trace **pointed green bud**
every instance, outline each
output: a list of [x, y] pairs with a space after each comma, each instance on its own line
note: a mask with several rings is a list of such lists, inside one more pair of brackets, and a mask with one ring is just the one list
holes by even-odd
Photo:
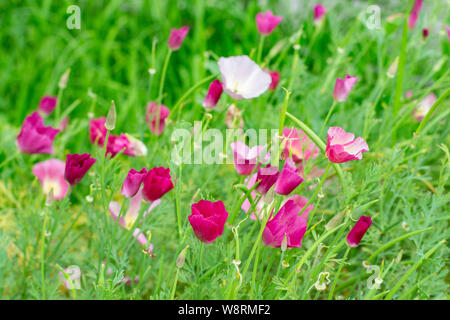
[[113, 99], [112, 102], [112, 103], [107, 115], [105, 126], [107, 130], [112, 131], [115, 127], [117, 115], [116, 113], [116, 109], [115, 104]]
[[338, 225], [339, 225], [343, 218], [345, 214], [346, 210], [343, 210], [340, 212], [331, 219], [325, 226], [326, 230], [330, 230], [334, 228]]
[[176, 267], [177, 267], [181, 269], [183, 266], [184, 265], [187, 252], [189, 245], [187, 245], [181, 252], [177, 258], [176, 263]]
[[58, 86], [61, 89], [65, 89], [67, 86], [68, 81], [70, 73], [70, 68], [65, 71], [65, 72], [61, 77], [59, 81]]

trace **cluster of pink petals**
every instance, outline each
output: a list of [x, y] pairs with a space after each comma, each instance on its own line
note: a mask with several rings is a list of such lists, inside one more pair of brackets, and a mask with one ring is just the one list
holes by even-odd
[[228, 216], [228, 214], [222, 201], [213, 202], [204, 200], [200, 200], [200, 201], [191, 205], [191, 215], [187, 218], [193, 229], [194, 233], [199, 240], [205, 243], [210, 243], [223, 234], [224, 226]]
[[83, 153], [85, 154], [67, 154], [66, 160], [64, 178], [73, 186], [79, 183], [87, 172], [92, 166], [96, 161], [96, 159], [91, 157], [91, 154]]
[[295, 165], [294, 161], [289, 157], [285, 162], [285, 163], [280, 173], [276, 182], [274, 190], [278, 194], [283, 195], [287, 195], [291, 193], [297, 186], [301, 184], [304, 180], [300, 174], [298, 169]]
[[372, 221], [371, 217], [367, 216], [361, 216], [355, 225], [348, 234], [347, 237], [347, 243], [350, 247], [354, 247], [358, 246], [361, 240], [365, 234], [372, 223]]
[[408, 25], [409, 29], [413, 29], [414, 28], [416, 24], [423, 4], [423, 0], [416, 0], [414, 4], [413, 8], [410, 14], [408, 21]]
[[136, 195], [140, 188], [148, 172], [146, 168], [142, 168], [139, 172], [134, 169], [130, 169], [126, 177], [122, 186], [122, 195], [128, 198], [133, 197]]
[[51, 159], [35, 164], [32, 169], [33, 174], [37, 177], [42, 187], [44, 194], [48, 194], [53, 189], [53, 197], [56, 201], [62, 199], [66, 196], [69, 186], [68, 182], [64, 179], [65, 171], [65, 164], [63, 161], [56, 159]]
[[283, 19], [282, 17], [273, 15], [273, 13], [269, 10], [264, 13], [258, 13], [255, 18], [258, 30], [261, 35], [267, 35], [271, 34], [274, 29], [280, 24]]
[[346, 133], [342, 128], [338, 127], [330, 127], [327, 134], [328, 137], [327, 142], [326, 151], [326, 155], [330, 161], [336, 163], [340, 163], [347, 162], [353, 160], [362, 160], [362, 153], [370, 150], [366, 142], [360, 137], [354, 139], [354, 134], [350, 133]]
[[336, 101], [341, 102], [345, 101], [356, 82], [357, 82], [358, 78], [350, 76], [349, 77], [348, 73], [344, 79], [338, 78], [336, 79], [335, 86], [333, 92], [333, 96]]
[[316, 158], [318, 155], [319, 149], [305, 133], [301, 129], [289, 128], [284, 128], [282, 132], [283, 136], [286, 140], [284, 148], [282, 152], [282, 158], [285, 159], [289, 158], [292, 154], [292, 158], [295, 163], [300, 163], [303, 161]]
[[143, 180], [143, 195], [145, 200], [149, 202], [155, 201], [159, 199], [168, 192], [174, 188], [169, 168], [159, 167], [155, 167], [148, 171]]
[[212, 81], [209, 87], [208, 92], [203, 102], [203, 106], [207, 109], [211, 109], [215, 108], [222, 94], [223, 90], [223, 85], [220, 81], [216, 79], [216, 80]]
[[424, 98], [414, 110], [412, 116], [418, 121], [422, 121], [433, 105], [436, 102], [437, 98], [435, 94], [434, 93], [430, 93], [429, 95]]
[[314, 23], [317, 24], [321, 21], [322, 21], [326, 13], [327, 12], [325, 7], [320, 3], [316, 5], [313, 10], [314, 12]]
[[[158, 136], [161, 135], [165, 128], [166, 120], [170, 113], [169, 109], [165, 106], [161, 104], [159, 106], [154, 102], [149, 102], [147, 105], [146, 119], [146, 123], [148, 124], [150, 129], [152, 133]], [[159, 118], [158, 115], [158, 110], [159, 112]]]
[[238, 174], [241, 175], [250, 175], [255, 167], [261, 154], [266, 150], [266, 146], [255, 146], [250, 148], [244, 143], [240, 141], [237, 141], [230, 144], [233, 152], [234, 160], [234, 165]]
[[32, 114], [26, 117], [24, 121], [20, 132], [16, 139], [17, 144], [20, 151], [24, 153], [31, 154], [53, 154], [53, 142], [55, 137], [59, 130], [54, 128], [50, 126], [44, 126], [44, 122], [42, 118], [37, 111], [32, 113]]
[[44, 115], [48, 115], [52, 113], [55, 108], [57, 104], [57, 97], [47, 95], [41, 98], [41, 99], [38, 107], [39, 111], [43, 113]]
[[269, 86], [269, 90], [274, 91], [277, 87], [278, 84], [280, 80], [280, 73], [276, 71], [267, 71], [271, 77], [271, 82]]
[[277, 248], [281, 247], [283, 239], [286, 235], [288, 248], [301, 247], [302, 243], [302, 240], [307, 228], [307, 222], [309, 213], [314, 208], [311, 204], [305, 209], [301, 216], [298, 215], [308, 202], [306, 198], [296, 195], [294, 195], [288, 199], [275, 216], [268, 221], [263, 232], [262, 238], [265, 245]]
[[269, 164], [267, 166], [259, 168], [257, 174], [257, 179], [256, 179], [259, 183], [256, 188], [256, 189], [260, 194], [265, 195], [276, 182], [278, 178], [279, 174], [278, 167], [273, 166]]
[[174, 51], [178, 50], [181, 46], [182, 43], [187, 35], [189, 31], [189, 27], [185, 26], [182, 27], [178, 29], [171, 28], [171, 32], [168, 41], [168, 45], [170, 49]]

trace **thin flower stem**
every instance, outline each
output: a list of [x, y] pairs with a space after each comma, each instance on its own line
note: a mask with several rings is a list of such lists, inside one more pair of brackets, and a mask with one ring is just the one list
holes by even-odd
[[406, 54], [407, 40], [408, 32], [407, 17], [405, 17], [403, 27], [400, 51], [398, 67], [396, 82], [395, 88], [395, 92], [393, 106], [394, 115], [396, 115], [400, 108], [401, 97], [402, 95], [403, 83], [405, 64]]
[[333, 294], [339, 277], [346, 260], [351, 248], [350, 246], [347, 246], [347, 248], [344, 255], [342, 259], [342, 261], [339, 267], [334, 280], [328, 296], [328, 300], [330, 300], [333, 298]]
[[261, 61], [261, 59], [263, 48], [265, 37], [265, 35], [261, 35], [258, 47], [257, 56], [256, 62], [259, 64]]
[[44, 300], [46, 299], [45, 276], [45, 238], [48, 215], [48, 210], [45, 210], [42, 230], [41, 241], [41, 287], [42, 299]]
[[417, 129], [415, 133], [417, 135], [419, 135], [421, 131], [439, 105], [445, 100], [450, 93], [450, 88], [445, 91], [433, 105], [430, 109], [426, 115], [422, 120]]
[[63, 97], [63, 94], [64, 88], [60, 88], [58, 89], [56, 105], [55, 110], [55, 126], [58, 126], [60, 122], [61, 106], [61, 101]]
[[170, 298], [170, 300], [174, 300], [177, 284], [179, 273], [180, 269], [178, 268], [177, 268], [174, 281], [171, 291]]
[[175, 195], [176, 213], [178, 230], [178, 234], [181, 239], [182, 233], [181, 214], [181, 198], [180, 200], [181, 189], [182, 169], [182, 165], [180, 162], [179, 169], [179, 175], [177, 178], [177, 185]]
[[173, 50], [169, 49], [166, 55], [162, 71], [160, 82], [159, 90], [157, 100], [157, 104], [156, 125], [156, 132], [160, 132], [159, 131], [160, 113], [163, 96], [164, 87], [166, 74], [172, 51]]
[[319, 137], [322, 136], [324, 130], [328, 122], [330, 117], [336, 106], [337, 105], [336, 100], [333, 100], [333, 103], [325, 119], [320, 131], [319, 136]]
[[286, 92], [283, 108], [281, 113], [279, 131], [279, 137], [282, 137], [282, 133], [284, 126], [286, 115], [289, 99], [291, 93], [289, 90], [285, 90]]

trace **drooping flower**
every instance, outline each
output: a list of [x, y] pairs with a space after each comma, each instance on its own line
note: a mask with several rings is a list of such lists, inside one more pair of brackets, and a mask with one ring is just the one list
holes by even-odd
[[275, 183], [277, 181], [279, 173], [278, 168], [269, 164], [268, 166], [262, 167], [259, 168], [257, 174], [257, 183], [259, 180], [259, 183], [256, 189], [260, 194], [265, 195]]
[[100, 117], [102, 118], [92, 119], [89, 122], [89, 128], [90, 140], [92, 144], [97, 144], [101, 146], [105, 145], [104, 144], [104, 141], [106, 137], [107, 130], [105, 126], [106, 121], [106, 117]]
[[213, 202], [204, 200], [200, 200], [200, 201], [191, 205], [191, 215], [187, 218], [193, 229], [194, 233], [199, 240], [205, 243], [212, 243], [215, 239], [223, 234], [224, 226], [228, 216], [228, 214], [222, 201]]
[[31, 154], [53, 154], [53, 142], [55, 137], [59, 130], [54, 128], [50, 126], [44, 126], [44, 122], [42, 118], [37, 111], [32, 113], [32, 114], [26, 117], [24, 121], [20, 132], [16, 139], [17, 144], [20, 151], [24, 153]]
[[233, 99], [243, 99], [241, 98], [249, 99], [258, 97], [268, 89], [272, 80], [270, 76], [265, 72], [253, 61], [246, 55], [228, 57], [227, 58], [221, 57], [218, 62], [220, 71], [223, 81], [224, 91], [228, 93]]
[[327, 12], [325, 7], [321, 4], [320, 3], [316, 5], [313, 10], [314, 12], [314, 23], [316, 24], [320, 23], [323, 19], [326, 13]]
[[409, 29], [413, 29], [415, 26], [417, 22], [419, 14], [421, 10], [423, 4], [423, 0], [416, 0], [414, 4], [413, 8], [410, 14], [408, 21], [408, 25]]
[[189, 27], [185, 26], [182, 27], [178, 29], [171, 28], [171, 32], [168, 41], [168, 45], [171, 50], [175, 51], [179, 49], [184, 39], [188, 33], [189, 31]]
[[91, 154], [83, 153], [85, 154], [68, 154], [66, 158], [66, 162], [65, 169], [64, 178], [73, 186], [79, 183], [87, 172], [92, 166], [96, 161], [96, 159], [91, 157]]
[[291, 158], [287, 158], [284, 166], [279, 175], [275, 185], [275, 192], [281, 195], [287, 195], [291, 193], [297, 186], [301, 184], [304, 180], [299, 173], [299, 171], [296, 167], [294, 162]]
[[[129, 230], [135, 225], [136, 220], [139, 216], [139, 212], [141, 207], [142, 197], [142, 189], [136, 193], [136, 195], [130, 199], [130, 204], [125, 214], [119, 217], [121, 210], [121, 205], [117, 202], [113, 201], [109, 203], [109, 211], [114, 220], [118, 221], [118, 225]], [[138, 228], [133, 229], [133, 236], [141, 245], [148, 246], [147, 250], [151, 253], [153, 250], [153, 246], [148, 240], [144, 233]], [[144, 219], [148, 213], [150, 213], [153, 208], [159, 205], [160, 201], [155, 201], [143, 215]]]
[[[266, 246], [271, 246], [275, 248], [281, 247], [283, 239], [286, 236], [288, 248], [301, 247], [302, 243], [302, 240], [307, 228], [307, 220], [310, 209], [310, 206], [303, 212], [301, 216], [298, 215], [307, 202], [307, 198], [299, 197], [299, 199], [289, 199], [282, 207], [275, 216], [268, 221], [263, 232], [262, 237], [263, 241]], [[306, 202], [302, 200], [306, 198]]]
[[139, 190], [148, 172], [146, 168], [142, 168], [139, 172], [134, 169], [130, 169], [126, 177], [122, 186], [122, 195], [128, 198], [135, 196], [136, 194]]
[[424, 39], [426, 39], [427, 38], [429, 34], [429, 30], [428, 28], [424, 28], [422, 31], [423, 40]]
[[223, 90], [223, 85], [220, 81], [216, 79], [216, 80], [212, 81], [209, 87], [208, 92], [204, 100], [203, 105], [206, 109], [211, 109], [215, 108], [222, 94]]
[[174, 187], [170, 173], [170, 169], [162, 167], [155, 167], [148, 171], [147, 175], [144, 179], [143, 195], [145, 200], [151, 202], [155, 201], [159, 199], [168, 192], [174, 188]]
[[326, 155], [330, 161], [336, 163], [340, 163], [347, 162], [353, 160], [362, 160], [362, 153], [370, 150], [366, 142], [360, 137], [354, 139], [354, 134], [350, 133], [346, 133], [342, 128], [338, 127], [330, 127], [327, 133], [327, 138]]
[[257, 14], [255, 18], [258, 30], [261, 35], [267, 35], [271, 34], [274, 29], [280, 24], [283, 19], [282, 17], [273, 15], [273, 13], [269, 10], [268, 9], [265, 13], [263, 12]]
[[271, 77], [271, 82], [269, 88], [269, 90], [274, 91], [276, 88], [280, 80], [280, 73], [276, 71], [268, 71], [268, 72]]
[[361, 240], [372, 223], [372, 221], [371, 217], [367, 216], [361, 216], [355, 225], [352, 229], [347, 236], [347, 243], [350, 247], [354, 247], [358, 246]]
[[301, 129], [289, 128], [284, 128], [282, 132], [284, 139], [286, 140], [284, 144], [284, 148], [282, 152], [282, 159], [287, 159], [291, 155], [294, 162], [297, 163], [310, 159], [315, 159], [318, 155], [319, 149], [305, 133]]
[[[78, 266], [74, 265], [73, 265], [66, 268], [64, 268], [64, 274], [61, 270], [59, 273], [59, 280], [67, 290], [78, 289], [80, 289], [80, 286], [81, 270]], [[66, 278], [68, 277], [69, 279]]]
[[[264, 197], [262, 196], [261, 195], [260, 199], [256, 205], [254, 211], [251, 213], [250, 218], [256, 220], [257, 215], [259, 219], [262, 219], [261, 211], [264, 205]], [[246, 181], [246, 185], [248, 189], [252, 188], [256, 182], [257, 177], [257, 173], [254, 173], [252, 176], [247, 178]], [[251, 207], [251, 205], [250, 201], [246, 198], [243, 203], [241, 207], [241, 208], [244, 212], [248, 213], [248, 211]], [[250, 195], [254, 202], [255, 201], [257, 200], [257, 193], [253, 190]], [[256, 211], [256, 216], [255, 214]]]
[[[166, 120], [170, 113], [169, 109], [165, 106], [161, 104], [158, 109], [158, 105], [154, 102], [149, 102], [147, 105], [146, 122], [149, 126], [150, 130], [156, 135], [161, 135], [165, 127]], [[158, 112], [159, 110], [159, 119], [158, 116]]]
[[234, 165], [238, 174], [241, 175], [247, 175], [251, 174], [257, 163], [257, 160], [260, 155], [266, 148], [266, 146], [255, 146], [250, 148], [244, 143], [240, 141], [237, 141], [230, 144], [233, 152], [234, 158]]
[[48, 115], [52, 113], [55, 108], [57, 104], [57, 97], [47, 95], [43, 97], [42, 97], [40, 101], [38, 109], [39, 109], [40, 113], [41, 111], [44, 115]]
[[429, 95], [424, 98], [414, 110], [413, 112], [413, 116], [417, 121], [421, 122], [436, 101], [438, 99], [434, 93], [430, 93]]
[[356, 77], [352, 77], [347, 74], [345, 78], [344, 79], [338, 78], [336, 79], [335, 86], [333, 92], [333, 96], [336, 101], [341, 102], [345, 101], [347, 99], [348, 95], [357, 81], [359, 79]]
[[62, 199], [66, 196], [69, 186], [69, 184], [64, 180], [65, 164], [63, 161], [56, 159], [50, 159], [45, 161], [38, 163], [34, 165], [32, 170], [33, 174], [37, 177], [42, 187], [44, 194], [48, 195], [50, 191], [53, 190], [53, 196], [56, 201]]

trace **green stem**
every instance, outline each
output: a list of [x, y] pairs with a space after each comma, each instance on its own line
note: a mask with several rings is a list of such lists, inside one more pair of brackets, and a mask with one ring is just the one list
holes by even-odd
[[172, 287], [170, 296], [170, 300], [174, 300], [174, 298], [176, 290], [179, 273], [179, 269], [180, 270], [178, 267], [175, 275], [175, 277], [174, 282]]
[[261, 35], [258, 48], [257, 54], [257, 58], [256, 61], [258, 65], [260, 63], [262, 54], [264, 41], [265, 39], [265, 35]]
[[417, 135], [419, 135], [421, 131], [439, 105], [445, 100], [450, 93], [450, 88], [445, 91], [433, 105], [426, 115], [422, 120], [417, 129], [415, 133]]
[[163, 93], [165, 81], [166, 74], [172, 51], [173, 50], [169, 49], [166, 56], [163, 67], [160, 82], [159, 90], [157, 100], [157, 104], [156, 125], [156, 132], [160, 132], [159, 131], [160, 113], [161, 105], [163, 98]]
[[394, 108], [394, 115], [396, 115], [399, 110], [401, 100], [403, 83], [405, 63], [406, 55], [407, 39], [408, 31], [407, 18], [405, 18], [403, 28], [401, 43], [398, 68], [396, 82], [394, 100], [393, 106]]
[[286, 115], [288, 104], [289, 98], [291, 94], [291, 92], [287, 90], [286, 89], [286, 93], [284, 103], [281, 114], [280, 120], [279, 133], [279, 137], [282, 137], [282, 133], [284, 126]]
[[344, 256], [342, 259], [342, 261], [339, 267], [334, 280], [330, 291], [328, 296], [328, 300], [331, 300], [333, 296], [334, 291], [339, 277], [346, 260], [351, 248], [350, 246], [347, 246]]
[[333, 100], [333, 103], [329, 111], [321, 128], [319, 136], [322, 136], [324, 130], [328, 122], [331, 115], [334, 110], [337, 103], [336, 100]]
[[41, 287], [42, 299], [44, 300], [46, 299], [45, 286], [45, 237], [47, 221], [47, 209], [44, 215], [44, 220], [42, 229], [41, 242]]
[[182, 167], [182, 165], [180, 162], [179, 171], [179, 177], [177, 177], [177, 185], [175, 195], [176, 212], [177, 220], [178, 232], [180, 239], [182, 235], [181, 213], [181, 201], [180, 196], [181, 190]]

